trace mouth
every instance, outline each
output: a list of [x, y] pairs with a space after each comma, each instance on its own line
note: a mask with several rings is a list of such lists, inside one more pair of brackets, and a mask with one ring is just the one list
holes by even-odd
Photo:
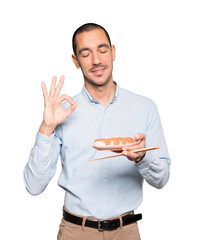
[[90, 71], [95, 75], [102, 75], [103, 73], [106, 69], [106, 67], [104, 66], [100, 67], [93, 67]]

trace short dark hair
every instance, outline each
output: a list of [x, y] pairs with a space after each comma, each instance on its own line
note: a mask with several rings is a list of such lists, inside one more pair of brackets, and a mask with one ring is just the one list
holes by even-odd
[[97, 24], [93, 23], [87, 23], [83, 25], [78, 28], [74, 33], [72, 39], [72, 45], [74, 54], [76, 55], [76, 47], [77, 49], [76, 42], [76, 35], [80, 33], [85, 32], [91, 31], [95, 29], [102, 29], [105, 33], [109, 42], [109, 43], [111, 47], [111, 42], [110, 37], [107, 31], [101, 26]]

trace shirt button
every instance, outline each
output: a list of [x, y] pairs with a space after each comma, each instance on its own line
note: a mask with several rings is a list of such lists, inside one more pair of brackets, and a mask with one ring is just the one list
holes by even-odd
[[47, 146], [50, 142], [48, 141], [46, 141]]
[[104, 179], [104, 183], [108, 182], [107, 181], [107, 179]]
[[106, 204], [104, 204], [103, 207], [106, 208]]

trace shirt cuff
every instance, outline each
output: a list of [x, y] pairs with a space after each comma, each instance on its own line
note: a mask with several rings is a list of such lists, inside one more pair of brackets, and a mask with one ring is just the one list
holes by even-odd
[[135, 163], [135, 165], [140, 172], [142, 169], [147, 169], [152, 161], [154, 160], [154, 156], [151, 150], [149, 153], [149, 150], [141, 161]]
[[49, 136], [43, 134], [39, 132], [38, 132], [36, 137], [36, 141], [35, 144], [39, 149], [44, 150], [49, 150], [51, 146], [54, 141], [54, 137], [55, 133], [54, 133]]

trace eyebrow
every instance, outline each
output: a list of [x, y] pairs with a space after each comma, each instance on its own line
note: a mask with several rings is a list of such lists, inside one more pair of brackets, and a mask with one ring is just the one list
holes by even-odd
[[[109, 49], [109, 45], [104, 43], [103, 44], [99, 44], [98, 47], [99, 48], [105, 47], [105, 48]], [[82, 52], [86, 51], [89, 51], [91, 49], [87, 48], [81, 48], [78, 53], [79, 53], [79, 56]]]
[[97, 47], [100, 48], [104, 47], [108, 49], [109, 47], [109, 45], [104, 43], [105, 44], [101, 44]]

